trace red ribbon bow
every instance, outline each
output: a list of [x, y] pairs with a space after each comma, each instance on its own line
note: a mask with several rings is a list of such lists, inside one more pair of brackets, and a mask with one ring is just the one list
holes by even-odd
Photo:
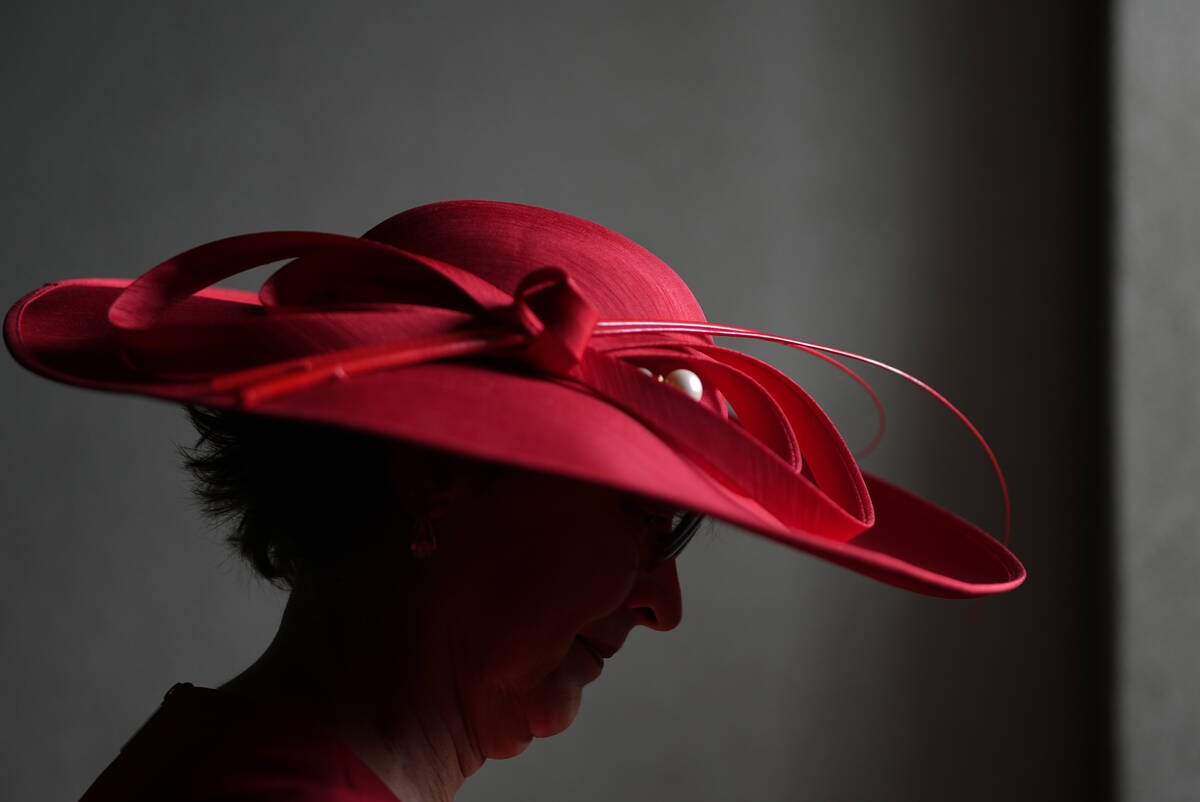
[[[269, 232], [234, 237], [200, 246], [164, 262], [129, 285], [111, 305], [108, 317], [129, 364], [162, 377], [205, 382], [213, 393], [234, 392], [246, 407], [327, 381], [429, 361], [484, 356], [514, 358], [553, 378], [570, 382], [619, 406], [725, 485], [757, 501], [786, 525], [842, 542], [873, 525], [872, 505], [861, 472], [831, 421], [805, 391], [765, 363], [713, 344], [708, 336], [747, 337], [786, 344], [829, 361], [856, 379], [872, 396], [883, 411], [869, 386], [833, 357], [853, 358], [895, 373], [932, 394], [969, 428], [992, 462], [1005, 500], [1004, 541], [1009, 537], [1009, 502], [1006, 484], [992, 450], [968, 419], [930, 386], [890, 366], [853, 353], [745, 329], [693, 321], [603, 321], [563, 269], [538, 268], [525, 277], [512, 296], [461, 268], [371, 240], [305, 232]], [[398, 268], [421, 271], [456, 302], [410, 314], [412, 304], [366, 303], [280, 304], [279, 290], [268, 282], [260, 294], [262, 314], [175, 320], [170, 311], [194, 293], [243, 270], [292, 257], [312, 257], [313, 268], [298, 271], [302, 286], [366, 278], [386, 282]], [[676, 364], [697, 371], [711, 391], [708, 404], [697, 402], [646, 377], [621, 356], [664, 350]], [[739, 423], [731, 422], [724, 413], [723, 397], [738, 411]], [[595, 339], [622, 335], [610, 348], [597, 347]], [[800, 474], [802, 452], [815, 482]]]

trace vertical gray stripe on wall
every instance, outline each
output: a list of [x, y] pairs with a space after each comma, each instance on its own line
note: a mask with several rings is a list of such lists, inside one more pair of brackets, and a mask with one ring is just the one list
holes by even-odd
[[1200, 5], [1191, 0], [1128, 0], [1117, 5], [1115, 20], [1116, 206], [1116, 335], [1117, 445], [1115, 481], [1118, 502], [1117, 575], [1119, 581], [1118, 688], [1119, 750], [1123, 800], [1194, 800], [1200, 792], [1200, 507], [1197, 503], [1197, 481], [1200, 476], [1200, 371], [1196, 359], [1200, 348]]

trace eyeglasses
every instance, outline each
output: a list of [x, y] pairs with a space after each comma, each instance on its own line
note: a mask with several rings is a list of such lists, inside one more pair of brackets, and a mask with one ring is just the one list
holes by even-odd
[[678, 511], [667, 514], [659, 514], [647, 512], [645, 517], [652, 539], [652, 556], [649, 566], [651, 570], [661, 564], [677, 556], [692, 539], [705, 517], [703, 514], [687, 511]]

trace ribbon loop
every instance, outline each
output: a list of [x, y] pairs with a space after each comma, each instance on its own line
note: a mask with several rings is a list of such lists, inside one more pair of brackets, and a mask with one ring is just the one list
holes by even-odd
[[595, 325], [599, 318], [598, 312], [582, 295], [576, 285], [561, 268], [549, 267], [536, 270], [527, 275], [515, 291], [513, 303], [509, 309], [513, 322], [530, 337], [529, 343], [523, 352], [524, 359], [535, 367], [550, 374], [565, 376], [575, 374], [590, 342]]

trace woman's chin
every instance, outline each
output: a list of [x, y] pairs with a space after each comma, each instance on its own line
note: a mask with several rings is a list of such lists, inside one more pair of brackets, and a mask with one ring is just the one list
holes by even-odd
[[532, 738], [546, 738], [561, 733], [574, 722], [582, 703], [583, 688], [599, 676], [603, 666], [600, 660], [576, 642], [556, 666], [532, 687], [512, 697], [503, 710], [496, 710], [490, 719], [495, 726], [482, 729], [481, 734], [494, 736], [479, 738], [484, 756], [491, 759], [501, 759], [516, 756], [527, 748]]
[[481, 752], [486, 759], [505, 759], [514, 757], [524, 752], [534, 738], [543, 738], [559, 734], [572, 724], [580, 707], [583, 687], [577, 685], [573, 686], [554, 681], [548, 681], [539, 687], [533, 698], [527, 700], [524, 711], [524, 721], [516, 727], [507, 726], [498, 728], [500, 732], [493, 731], [493, 737], [480, 738]]
[[559, 734], [570, 726], [574, 719], [579, 706], [578, 699], [569, 710], [560, 707], [551, 714], [536, 710], [530, 711], [527, 722], [529, 734], [525, 736], [514, 736], [494, 739], [482, 750], [485, 758], [497, 760], [506, 759], [518, 756], [526, 750], [534, 738], [544, 738]]
[[573, 723], [580, 708], [582, 699], [582, 686], [566, 679], [552, 676], [548, 682], [549, 688], [543, 687], [543, 691], [527, 710], [527, 720], [530, 732], [534, 737], [543, 738], [558, 734], [565, 730]]
[[532, 741], [532, 736], [521, 739], [507, 739], [490, 744], [482, 750], [484, 758], [494, 760], [502, 760], [518, 756], [527, 748]]

